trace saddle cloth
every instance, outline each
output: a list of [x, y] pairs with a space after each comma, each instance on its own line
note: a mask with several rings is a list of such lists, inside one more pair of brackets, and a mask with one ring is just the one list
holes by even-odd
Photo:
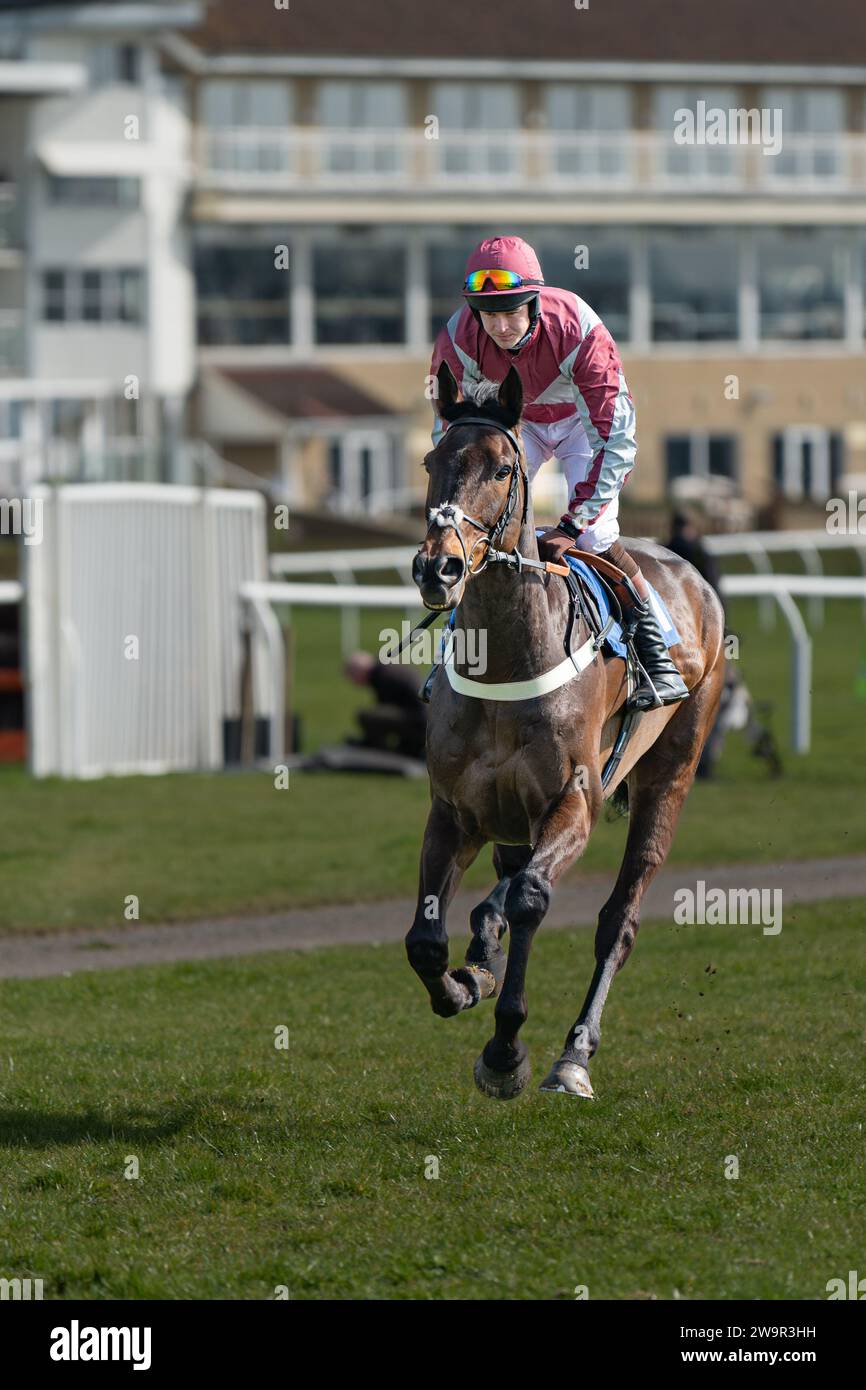
[[[604, 624], [612, 612], [608, 591], [592, 567], [568, 553], [564, 558], [591, 594]], [[670, 647], [678, 643], [681, 639], [664, 601], [651, 584], [650, 587], [650, 602], [656, 617], [666, 645]], [[604, 642], [605, 652], [625, 659], [626, 647], [622, 639], [622, 627], [614, 622]]]

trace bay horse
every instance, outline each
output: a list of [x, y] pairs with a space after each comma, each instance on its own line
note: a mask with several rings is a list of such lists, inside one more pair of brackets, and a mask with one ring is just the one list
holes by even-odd
[[[639, 926], [641, 897], [668, 854], [678, 817], [717, 711], [724, 678], [723, 615], [717, 595], [690, 564], [653, 542], [623, 541], [667, 606], [681, 639], [670, 651], [691, 693], [686, 701], [644, 712], [612, 781], [603, 789], [601, 771], [614, 746], [628, 695], [625, 660], [595, 654], [578, 676], [524, 699], [519, 685], [562, 665], [570, 606], [567, 584], [541, 566], [520, 436], [523, 393], [519, 373], [512, 367], [495, 395], [463, 401], [447, 363], [438, 374], [438, 411], [449, 427], [423, 462], [429, 477], [426, 505], [430, 526], [413, 562], [413, 577], [426, 608], [454, 613], [455, 647], [460, 630], [486, 634], [487, 666], [481, 686], [498, 687], [504, 698], [475, 698], [467, 675], [437, 666], [428, 716], [427, 753], [432, 803], [424, 835], [416, 913], [406, 939], [408, 959], [429, 993], [434, 1013], [447, 1018], [496, 996], [495, 1031], [474, 1066], [475, 1083], [486, 1095], [507, 1100], [521, 1093], [531, 1075], [526, 1046], [518, 1034], [527, 1017], [525, 985], [530, 949], [559, 877], [583, 851], [607, 797], [627, 785], [629, 822], [624, 856], [614, 889], [600, 911], [595, 939], [595, 968], [581, 1011], [541, 1089], [592, 1098], [588, 1065], [599, 1044], [601, 1014], [612, 980], [631, 952]], [[463, 966], [450, 970], [445, 914], [463, 874], [487, 842], [492, 844], [497, 886], [470, 914], [471, 940]], [[592, 637], [583, 613], [574, 639], [586, 644]], [[501, 943], [507, 929], [512, 933], [507, 958]]]

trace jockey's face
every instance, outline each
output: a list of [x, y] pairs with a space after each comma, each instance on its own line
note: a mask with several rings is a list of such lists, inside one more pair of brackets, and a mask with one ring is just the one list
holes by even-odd
[[507, 349], [515, 346], [529, 329], [530, 323], [529, 305], [525, 304], [509, 312], [498, 311], [490, 312], [480, 311], [482, 325], [487, 333], [500, 347]]

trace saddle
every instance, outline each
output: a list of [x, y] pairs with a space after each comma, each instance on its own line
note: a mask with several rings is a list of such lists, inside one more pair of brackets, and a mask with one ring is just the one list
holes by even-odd
[[557, 528], [537, 533], [537, 542], [540, 558], [558, 563], [564, 561], [569, 554], [596, 570], [609, 592], [613, 593], [621, 612], [627, 610], [634, 595], [634, 589], [626, 575], [615, 565], [600, 555], [576, 548], [572, 538]]

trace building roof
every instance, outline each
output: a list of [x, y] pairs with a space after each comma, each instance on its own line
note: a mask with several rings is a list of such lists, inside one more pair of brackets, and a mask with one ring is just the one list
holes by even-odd
[[272, 0], [208, 0], [204, 23], [187, 35], [202, 51], [213, 54], [269, 53], [295, 57], [450, 58], [699, 63], [751, 63], [861, 66], [866, 62], [866, 5], [853, 0], [727, 0], [723, 3], [703, 4], [691, 0], [592, 0], [587, 9], [577, 10], [569, 0], [478, 0], [468, 7], [465, 0], [438, 0], [431, 6], [399, 0], [372, 0], [360, 7], [357, 0], [292, 0], [288, 9], [277, 9]]
[[274, 411], [290, 420], [342, 421], [346, 419], [397, 416], [390, 407], [332, 371], [322, 368], [259, 368], [241, 369], [218, 367], [218, 373]]

